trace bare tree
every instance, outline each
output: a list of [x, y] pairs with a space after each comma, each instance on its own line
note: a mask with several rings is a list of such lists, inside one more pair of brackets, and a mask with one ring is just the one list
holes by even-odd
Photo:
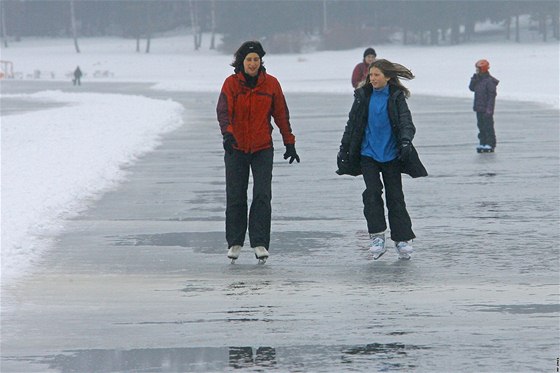
[[150, 53], [151, 41], [152, 34], [154, 26], [154, 14], [156, 10], [154, 6], [158, 4], [157, 3], [147, 2], [146, 4], [145, 2], [145, 7], [144, 12], [145, 10], [146, 24], [146, 46], [145, 53]]
[[210, 48], [208, 48], [212, 50], [215, 49], [215, 43], [216, 23], [216, 17], [215, 4], [215, 0], [211, 0], [211, 37]]
[[197, 50], [199, 49], [201, 44], [202, 36], [201, 28], [199, 24], [198, 15], [196, 4], [196, 2], [192, 0], [189, 1], [190, 14], [192, 29], [194, 41], [194, 49]]
[[77, 53], [80, 53], [80, 49], [78, 44], [77, 33], [77, 24], [75, 14], [74, 0], [70, 0], [70, 5], [71, 21], [71, 25], [74, 42], [74, 45]]
[[539, 24], [539, 32], [542, 34], [543, 42], [547, 41], [548, 32], [547, 34], [547, 16], [545, 12], [541, 11], [538, 16]]
[[323, 0], [322, 8], [323, 12], [323, 24], [322, 31], [324, 35], [328, 30], [327, 17], [327, 4], [326, 0]]
[[5, 5], [5, 1], [0, 1], [0, 18], [2, 35], [2, 39], [4, 47], [6, 48], [8, 47], [7, 32], [5, 11], [6, 13]]
[[518, 43], [520, 43], [520, 18], [519, 14], [516, 14], [515, 19], [516, 22], [515, 23], [516, 26], [515, 31], [515, 41]]

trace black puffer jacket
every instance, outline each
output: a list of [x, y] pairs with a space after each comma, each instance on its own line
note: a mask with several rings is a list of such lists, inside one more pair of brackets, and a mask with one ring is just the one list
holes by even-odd
[[[373, 89], [372, 85], [367, 85], [354, 91], [354, 101], [349, 114], [349, 118], [342, 137], [341, 144], [341, 151], [348, 153], [349, 162], [342, 167], [339, 160], [339, 169], [336, 173], [356, 176], [361, 174], [360, 160], [361, 156], [361, 147], [366, 128], [368, 121], [368, 112], [369, 104]], [[408, 107], [404, 93], [398, 87], [391, 85], [387, 108], [390, 122], [392, 127], [393, 133], [398, 143], [404, 140], [412, 141], [416, 131], [409, 108]], [[419, 159], [416, 151], [413, 147], [411, 156], [407, 162], [403, 164], [402, 172], [408, 174], [413, 177], [418, 177], [427, 176], [427, 172]]]

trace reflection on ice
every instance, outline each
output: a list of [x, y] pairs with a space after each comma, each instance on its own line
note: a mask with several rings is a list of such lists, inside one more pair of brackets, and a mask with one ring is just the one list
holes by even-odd
[[273, 367], [276, 363], [276, 349], [271, 347], [260, 347], [256, 348], [254, 358], [253, 355], [253, 347], [229, 347], [229, 366], [235, 368], [249, 368], [253, 366], [264, 367]]
[[354, 370], [361, 371], [365, 368], [384, 371], [396, 371], [404, 369], [413, 369], [415, 357], [409, 355], [428, 348], [400, 343], [371, 343], [366, 345], [334, 346], [322, 346], [318, 345], [274, 347], [266, 346], [253, 347], [249, 346], [138, 349], [128, 350], [109, 350], [99, 349], [72, 351], [54, 356], [38, 357], [23, 357], [23, 359], [40, 364], [48, 364], [48, 370], [64, 373], [78, 372], [82, 373], [143, 371], [150, 372], [191, 372], [222, 371], [232, 368], [238, 371], [312, 371], [320, 367], [322, 371], [343, 371], [350, 365]]

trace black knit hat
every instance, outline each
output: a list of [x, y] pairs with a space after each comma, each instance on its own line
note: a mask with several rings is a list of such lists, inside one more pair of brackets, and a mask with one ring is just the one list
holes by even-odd
[[375, 57], [377, 56], [375, 51], [374, 49], [370, 47], [371, 48], [367, 48], [364, 52], [363, 56], [364, 58], [369, 55], [373, 55]]
[[243, 59], [250, 53], [257, 53], [261, 59], [265, 54], [266, 54], [260, 42], [256, 41], [245, 41], [239, 48], [234, 55], [239, 56]]

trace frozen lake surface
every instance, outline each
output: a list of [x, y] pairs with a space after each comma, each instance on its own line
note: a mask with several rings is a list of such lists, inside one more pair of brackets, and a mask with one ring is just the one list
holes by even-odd
[[[493, 372], [555, 371], [560, 348], [559, 335], [559, 110], [528, 103], [498, 101], [495, 117], [498, 146], [495, 154], [476, 154], [477, 131], [471, 100], [413, 95], [409, 101], [417, 131], [414, 143], [431, 176], [414, 180], [403, 175], [406, 200], [413, 223], [416, 253], [411, 261], [398, 261], [393, 250], [375, 262], [367, 256], [367, 233], [362, 211], [363, 180], [334, 174], [336, 153], [352, 100], [351, 95], [286, 94], [302, 163], [289, 165], [282, 159], [283, 147], [276, 130], [271, 257], [263, 267], [246, 247], [235, 265], [228, 264], [224, 234], [225, 185], [221, 139], [215, 115], [217, 94], [150, 91], [147, 85], [98, 83], [81, 86], [85, 92], [127, 93], [177, 101], [186, 106], [185, 126], [165, 136], [161, 146], [128, 168], [128, 179], [77, 218], [67, 222], [66, 231], [33, 274], [2, 288], [2, 372], [128, 372], [245, 371], [338, 372], [342, 371]], [[2, 93], [27, 93], [47, 89], [60, 89], [59, 83], [3, 82]], [[33, 109], [12, 99], [1, 115]]]

